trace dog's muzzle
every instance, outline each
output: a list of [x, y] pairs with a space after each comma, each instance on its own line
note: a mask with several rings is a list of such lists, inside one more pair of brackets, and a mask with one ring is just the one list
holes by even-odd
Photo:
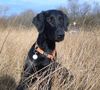
[[64, 34], [62, 35], [57, 35], [56, 40], [56, 42], [60, 42], [60, 41], [64, 40]]

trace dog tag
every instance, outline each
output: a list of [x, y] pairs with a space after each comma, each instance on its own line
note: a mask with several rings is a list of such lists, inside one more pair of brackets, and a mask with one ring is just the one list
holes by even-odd
[[38, 57], [39, 56], [35, 53], [33, 56], [33, 58], [35, 61]]

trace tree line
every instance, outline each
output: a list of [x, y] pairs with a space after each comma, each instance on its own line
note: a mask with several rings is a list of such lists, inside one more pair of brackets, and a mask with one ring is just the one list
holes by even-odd
[[[70, 23], [75, 22], [81, 27], [82, 26], [86, 27], [91, 26], [91, 27], [94, 26], [92, 27], [99, 26], [100, 24], [100, 4], [96, 2], [94, 2], [94, 4], [92, 6], [86, 2], [85, 2], [81, 4], [77, 1], [79, 0], [69, 0], [67, 4], [65, 5], [67, 6], [56, 8], [60, 10], [61, 10], [66, 14], [68, 15], [70, 22]], [[0, 27], [2, 27], [6, 28], [10, 26], [15, 27], [23, 27], [27, 28], [28, 26], [28, 28], [34, 26], [32, 25], [32, 21], [33, 17], [37, 14], [33, 11], [35, 10], [27, 10], [22, 12], [18, 15], [15, 14], [15, 15], [8, 16], [6, 15], [10, 8], [8, 7], [4, 7], [0, 6]]]

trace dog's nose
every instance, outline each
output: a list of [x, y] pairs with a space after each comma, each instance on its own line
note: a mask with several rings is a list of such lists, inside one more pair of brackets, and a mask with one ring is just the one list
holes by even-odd
[[64, 37], [64, 33], [63, 35], [58, 35], [58, 38], [60, 38]]

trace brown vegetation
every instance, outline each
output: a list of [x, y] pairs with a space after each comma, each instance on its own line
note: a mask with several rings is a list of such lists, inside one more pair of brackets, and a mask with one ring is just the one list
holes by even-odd
[[[58, 62], [62, 64], [62, 66], [66, 67], [73, 75], [74, 77], [74, 79], [71, 86], [69, 85], [70, 90], [99, 90], [100, 86], [100, 47], [100, 31], [95, 28], [96, 30], [87, 32], [82, 30], [83, 31], [72, 33], [67, 32], [66, 35], [65, 39], [63, 42], [59, 43], [57, 43], [58, 58], [57, 61]], [[31, 30], [25, 30], [22, 28], [17, 29], [17, 30], [13, 28], [8, 28], [5, 30], [0, 29], [0, 51], [1, 49], [0, 58], [0, 76], [7, 74], [8, 75], [15, 79], [17, 85], [20, 79], [20, 75], [22, 70], [23, 63], [28, 51], [31, 46], [35, 41], [37, 37], [37, 35], [36, 28], [32, 28]], [[65, 85], [62, 90], [69, 90], [67, 85]], [[55, 89], [59, 86], [52, 86], [55, 87], [51, 90], [57, 90], [59, 89]], [[0, 88], [1, 88], [3, 84], [3, 88], [4, 87], [3, 83], [5, 79], [3, 79], [2, 84]], [[9, 80], [9, 84], [10, 82], [12, 80]], [[6, 42], [5, 39], [5, 37], [6, 38]], [[13, 86], [12, 86], [13, 88], [15, 87]], [[7, 89], [2, 89], [5, 90]], [[3, 48], [2, 46], [3, 44]], [[4, 42], [5, 41], [5, 44]]]

